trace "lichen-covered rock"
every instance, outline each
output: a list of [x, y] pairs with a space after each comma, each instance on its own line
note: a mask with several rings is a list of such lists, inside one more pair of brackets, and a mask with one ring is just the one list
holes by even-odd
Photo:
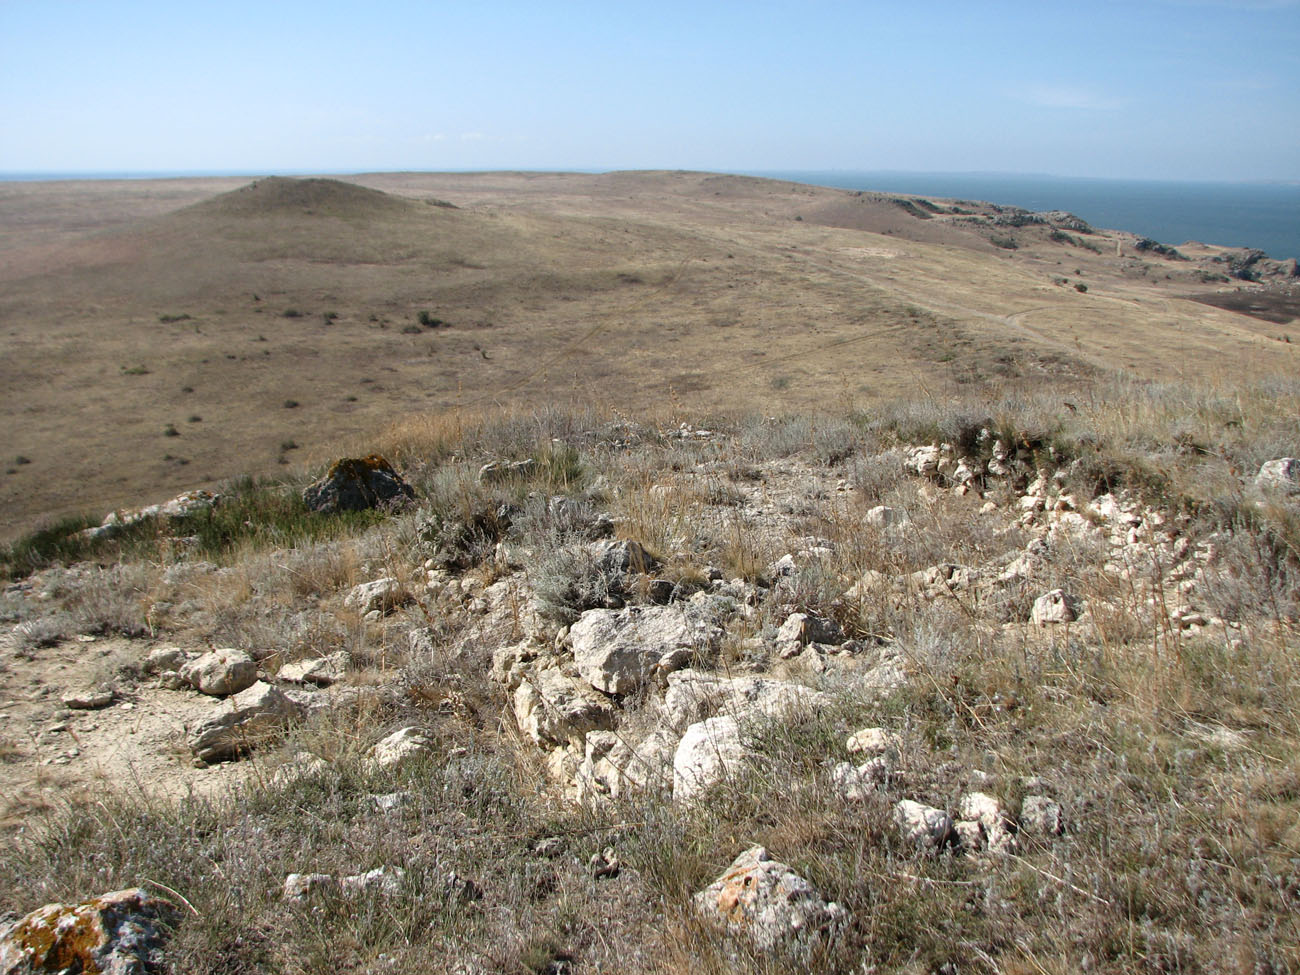
[[347, 458], [336, 461], [323, 478], [304, 489], [303, 500], [310, 510], [323, 513], [343, 511], [359, 511], [379, 507], [402, 507], [414, 499], [414, 491], [381, 455], [372, 454], [362, 458]]
[[772, 859], [766, 848], [757, 845], [738, 856], [720, 877], [693, 898], [695, 907], [704, 918], [722, 923], [730, 934], [749, 938], [758, 951], [768, 952], [793, 942], [807, 940], [845, 920], [848, 912], [833, 902], [826, 902], [807, 880], [795, 873], [789, 865]]
[[226, 700], [220, 713], [198, 725], [190, 734], [190, 748], [198, 761], [209, 763], [235, 758], [282, 734], [287, 726], [302, 716], [302, 708], [278, 689], [264, 682], [260, 681]]
[[183, 665], [179, 672], [181, 680], [203, 693], [215, 696], [226, 696], [239, 693], [257, 682], [258, 664], [244, 651], [231, 648], [222, 648], [203, 655]]
[[0, 972], [4, 975], [25, 975], [39, 973], [78, 973], [108, 975], [144, 975], [159, 969], [162, 948], [181, 916], [177, 906], [140, 888], [107, 893], [75, 905], [50, 904], [33, 911], [7, 928], [0, 928]]

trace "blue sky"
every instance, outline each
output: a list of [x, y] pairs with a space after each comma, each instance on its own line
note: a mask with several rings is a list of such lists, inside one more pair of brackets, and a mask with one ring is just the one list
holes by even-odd
[[676, 168], [739, 171], [803, 169], [1041, 172], [1062, 175], [1172, 179], [1300, 179], [1300, 0], [1041, 0], [1037, 3], [921, 2], [544, 2], [276, 2], [0, 0], [0, 171], [170, 171], [341, 172], [371, 170]]

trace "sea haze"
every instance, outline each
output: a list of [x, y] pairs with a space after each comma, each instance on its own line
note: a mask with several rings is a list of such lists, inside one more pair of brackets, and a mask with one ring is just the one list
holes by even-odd
[[1017, 206], [1036, 211], [1068, 210], [1097, 227], [1130, 231], [1174, 246], [1192, 240], [1211, 244], [1257, 248], [1278, 259], [1300, 257], [1300, 183], [1177, 182], [1058, 177], [1034, 175], [962, 173], [925, 173], [886, 171], [769, 171], [750, 174], [839, 188], [983, 201]]

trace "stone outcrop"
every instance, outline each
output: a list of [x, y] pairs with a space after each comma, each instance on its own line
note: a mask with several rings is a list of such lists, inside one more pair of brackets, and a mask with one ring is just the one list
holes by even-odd
[[368, 761], [375, 768], [385, 770], [393, 770], [432, 752], [432, 741], [424, 730], [415, 726], [409, 726], [392, 733], [372, 747]]
[[390, 612], [410, 601], [412, 596], [398, 578], [382, 577], [353, 587], [344, 600], [344, 606], [364, 615], [373, 612], [382, 614]]
[[303, 500], [310, 510], [322, 513], [365, 510], [380, 507], [400, 508], [414, 500], [414, 491], [382, 456], [372, 454], [362, 458], [344, 458], [335, 462], [324, 477], [304, 489]]
[[676, 660], [684, 664], [692, 653], [705, 651], [716, 638], [716, 634], [706, 622], [692, 618], [680, 605], [664, 606], [631, 607], [620, 610], [589, 610], [574, 623], [568, 634], [579, 674], [595, 688], [606, 693], [621, 695], [635, 691], [662, 666], [668, 670]]
[[1081, 607], [1081, 600], [1059, 588], [1039, 596], [1034, 602], [1031, 611], [1031, 621], [1037, 625], [1046, 625], [1056, 623], [1069, 623], [1077, 620]]
[[0, 931], [0, 974], [23, 975], [42, 973], [99, 973], [103, 975], [144, 975], [159, 968], [162, 948], [181, 916], [177, 906], [142, 889], [136, 888], [107, 893], [75, 905], [49, 904], [34, 911]]

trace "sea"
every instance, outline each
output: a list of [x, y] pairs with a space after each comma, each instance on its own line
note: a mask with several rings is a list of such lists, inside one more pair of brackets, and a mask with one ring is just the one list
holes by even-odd
[[1016, 206], [1035, 211], [1066, 210], [1099, 228], [1126, 230], [1174, 246], [1188, 241], [1255, 248], [1276, 259], [1300, 258], [1300, 182], [1226, 182], [1130, 180], [994, 173], [843, 171], [756, 171], [746, 174], [839, 188], [980, 201]]
[[[1275, 259], [1300, 258], [1300, 180], [1285, 182], [1231, 182], [1130, 180], [1024, 174], [833, 170], [747, 171], [745, 174], [831, 187], [990, 202], [1040, 211], [1066, 209], [1098, 228], [1126, 230], [1173, 246], [1189, 241], [1259, 249]], [[236, 171], [188, 171], [184, 172], [96, 172], [76, 173], [0, 172], [0, 181], [68, 179], [157, 179], [162, 178], [267, 175], [263, 173]]]

